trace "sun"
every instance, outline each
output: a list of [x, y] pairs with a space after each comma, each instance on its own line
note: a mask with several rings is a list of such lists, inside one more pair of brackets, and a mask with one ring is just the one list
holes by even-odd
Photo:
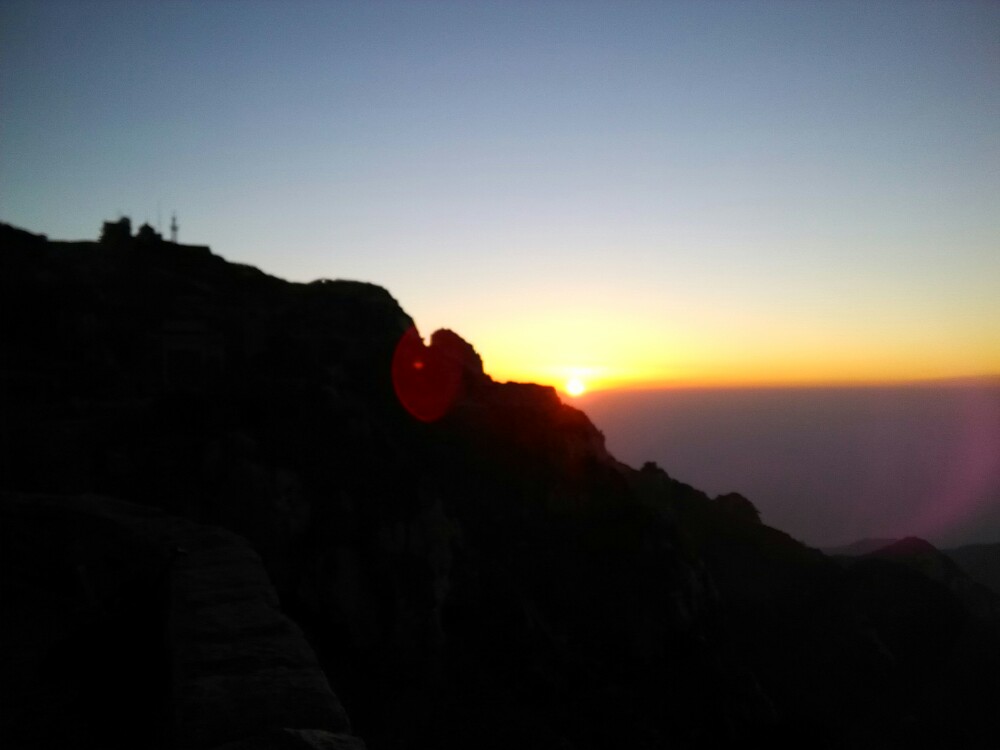
[[586, 386], [582, 380], [578, 377], [572, 377], [565, 383], [565, 390], [569, 395], [574, 397], [579, 396], [586, 392]]

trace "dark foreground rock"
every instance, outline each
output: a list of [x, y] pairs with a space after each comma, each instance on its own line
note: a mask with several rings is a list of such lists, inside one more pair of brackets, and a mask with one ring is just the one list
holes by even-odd
[[[3, 534], [3, 599], [17, 617], [4, 617], [4, 696], [2, 726], [5, 747], [118, 747], [147, 748], [281, 747], [362, 748], [300, 629], [284, 615], [258, 555], [240, 538], [230, 532], [174, 518], [150, 508], [94, 496], [69, 497], [4, 495], [0, 500]], [[287, 744], [267, 744], [286, 733]]]

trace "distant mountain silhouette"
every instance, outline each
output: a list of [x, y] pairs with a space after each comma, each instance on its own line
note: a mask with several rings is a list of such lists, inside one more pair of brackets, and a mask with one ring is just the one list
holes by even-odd
[[[846, 558], [856, 558], [888, 561], [908, 568], [919, 573], [927, 579], [944, 585], [960, 600], [967, 610], [974, 612], [988, 619], [1000, 621], [1000, 594], [986, 583], [991, 574], [996, 574], [1000, 568], [1000, 545], [974, 545], [953, 550], [940, 551], [926, 540], [914, 536], [896, 540], [865, 540], [826, 552]], [[977, 571], [978, 575], [972, 575], [965, 566]], [[962, 559], [966, 565], [959, 564], [958, 558]]]
[[[0, 708], [0, 745], [40, 746], [35, 728], [61, 714], [107, 722], [106, 698], [133, 715], [112, 746], [221, 748], [286, 747], [453, 748], [709, 748], [761, 743], [791, 747], [970, 747], [994, 730], [1000, 635], [990, 609], [961, 593], [966, 577], [929, 545], [908, 540], [855, 560], [829, 557], [760, 522], [753, 502], [736, 493], [711, 498], [649, 462], [637, 470], [614, 459], [585, 413], [563, 403], [552, 388], [491, 380], [474, 348], [452, 331], [437, 331], [426, 344], [390, 293], [374, 285], [351, 281], [285, 282], [254, 269], [113, 221], [98, 242], [59, 242], [0, 224], [0, 482], [6, 576], [3, 654], [10, 681], [29, 688]], [[89, 696], [82, 687], [104, 659], [114, 667]], [[133, 626], [136, 637], [123, 652], [114, 639]], [[152, 667], [137, 676], [126, 655]]]
[[995, 593], [1000, 595], [1000, 544], [975, 544], [944, 550], [946, 554], [960, 566], [970, 578], [989, 588]]
[[874, 539], [865, 539], [849, 544], [836, 547], [824, 548], [823, 552], [829, 555], [836, 556], [840, 555], [845, 556], [858, 556], [867, 554], [887, 547], [899, 541], [898, 539], [876, 538]]
[[1000, 621], [1000, 596], [972, 578], [946, 553], [939, 550], [925, 540], [913, 537], [907, 537], [866, 555], [866, 559], [886, 560], [906, 567], [919, 573], [923, 576], [948, 588], [967, 609], [989, 619]]

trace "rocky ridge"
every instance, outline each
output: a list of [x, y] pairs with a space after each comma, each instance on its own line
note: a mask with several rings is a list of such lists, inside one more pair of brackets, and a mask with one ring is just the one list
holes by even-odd
[[[757, 741], [800, 747], [909, 746], [954, 741], [956, 722], [968, 739], [991, 727], [991, 715], [967, 677], [988, 675], [971, 664], [998, 665], [994, 623], [967, 608], [952, 590], [897, 562], [847, 567], [761, 523], [752, 503], [737, 494], [712, 499], [651, 464], [633, 470], [607, 454], [600, 431], [547, 387], [492, 381], [472, 347], [448, 330], [414, 340], [411, 321], [385, 289], [343, 280], [294, 285], [211, 255], [154, 239], [60, 244], [4, 225], [0, 230], [0, 313], [5, 321], [0, 372], [6, 418], [0, 426], [0, 471], [6, 488], [23, 493], [100, 493], [155, 507], [199, 523], [223, 526], [245, 537], [259, 553], [285, 609], [303, 629], [356, 732], [371, 748], [464, 747], [715, 747]], [[417, 418], [403, 406], [392, 377], [404, 339], [422, 363], [448, 381], [447, 407], [434, 419]], [[248, 736], [261, 728], [224, 678], [214, 692], [182, 691], [196, 714], [202, 698], [216, 716], [248, 717]], [[274, 601], [256, 596], [248, 611], [229, 608], [247, 636]], [[198, 670], [239, 665], [198, 646], [189, 657]], [[334, 721], [324, 726], [273, 728], [342, 730]], [[915, 628], [909, 616], [917, 610], [928, 625]], [[280, 651], [286, 647], [259, 641], [253, 648]], [[928, 710], [946, 694], [945, 711]], [[183, 714], [185, 699], [166, 701]], [[212, 587], [194, 596], [215, 601]]]

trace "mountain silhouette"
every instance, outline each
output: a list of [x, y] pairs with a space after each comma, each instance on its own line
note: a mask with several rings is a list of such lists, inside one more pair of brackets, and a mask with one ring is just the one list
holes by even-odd
[[957, 563], [972, 578], [988, 588], [996, 594], [1000, 595], [1000, 544], [975, 544], [946, 550], [946, 554]]
[[[751, 501], [735, 492], [712, 499], [651, 462], [635, 470], [609, 455], [600, 430], [547, 386], [493, 381], [473, 347], [452, 330], [437, 331], [425, 343], [400, 305], [380, 286], [350, 281], [287, 282], [211, 254], [113, 221], [98, 242], [60, 242], [0, 224], [0, 384], [0, 455], [6, 600], [16, 604], [4, 618], [5, 688], [21, 693], [0, 708], [3, 746], [86, 745], [103, 737], [105, 747], [631, 748], [736, 746], [760, 741], [788, 747], [971, 746], [994, 730], [1000, 651], [996, 619], [950, 585], [965, 578], [946, 566], [950, 579], [913, 563], [936, 552], [918, 543], [854, 560], [829, 557], [762, 523]], [[73, 730], [51, 721], [62, 714], [78, 718]], [[129, 714], [111, 733], [101, 731], [120, 711]]]

